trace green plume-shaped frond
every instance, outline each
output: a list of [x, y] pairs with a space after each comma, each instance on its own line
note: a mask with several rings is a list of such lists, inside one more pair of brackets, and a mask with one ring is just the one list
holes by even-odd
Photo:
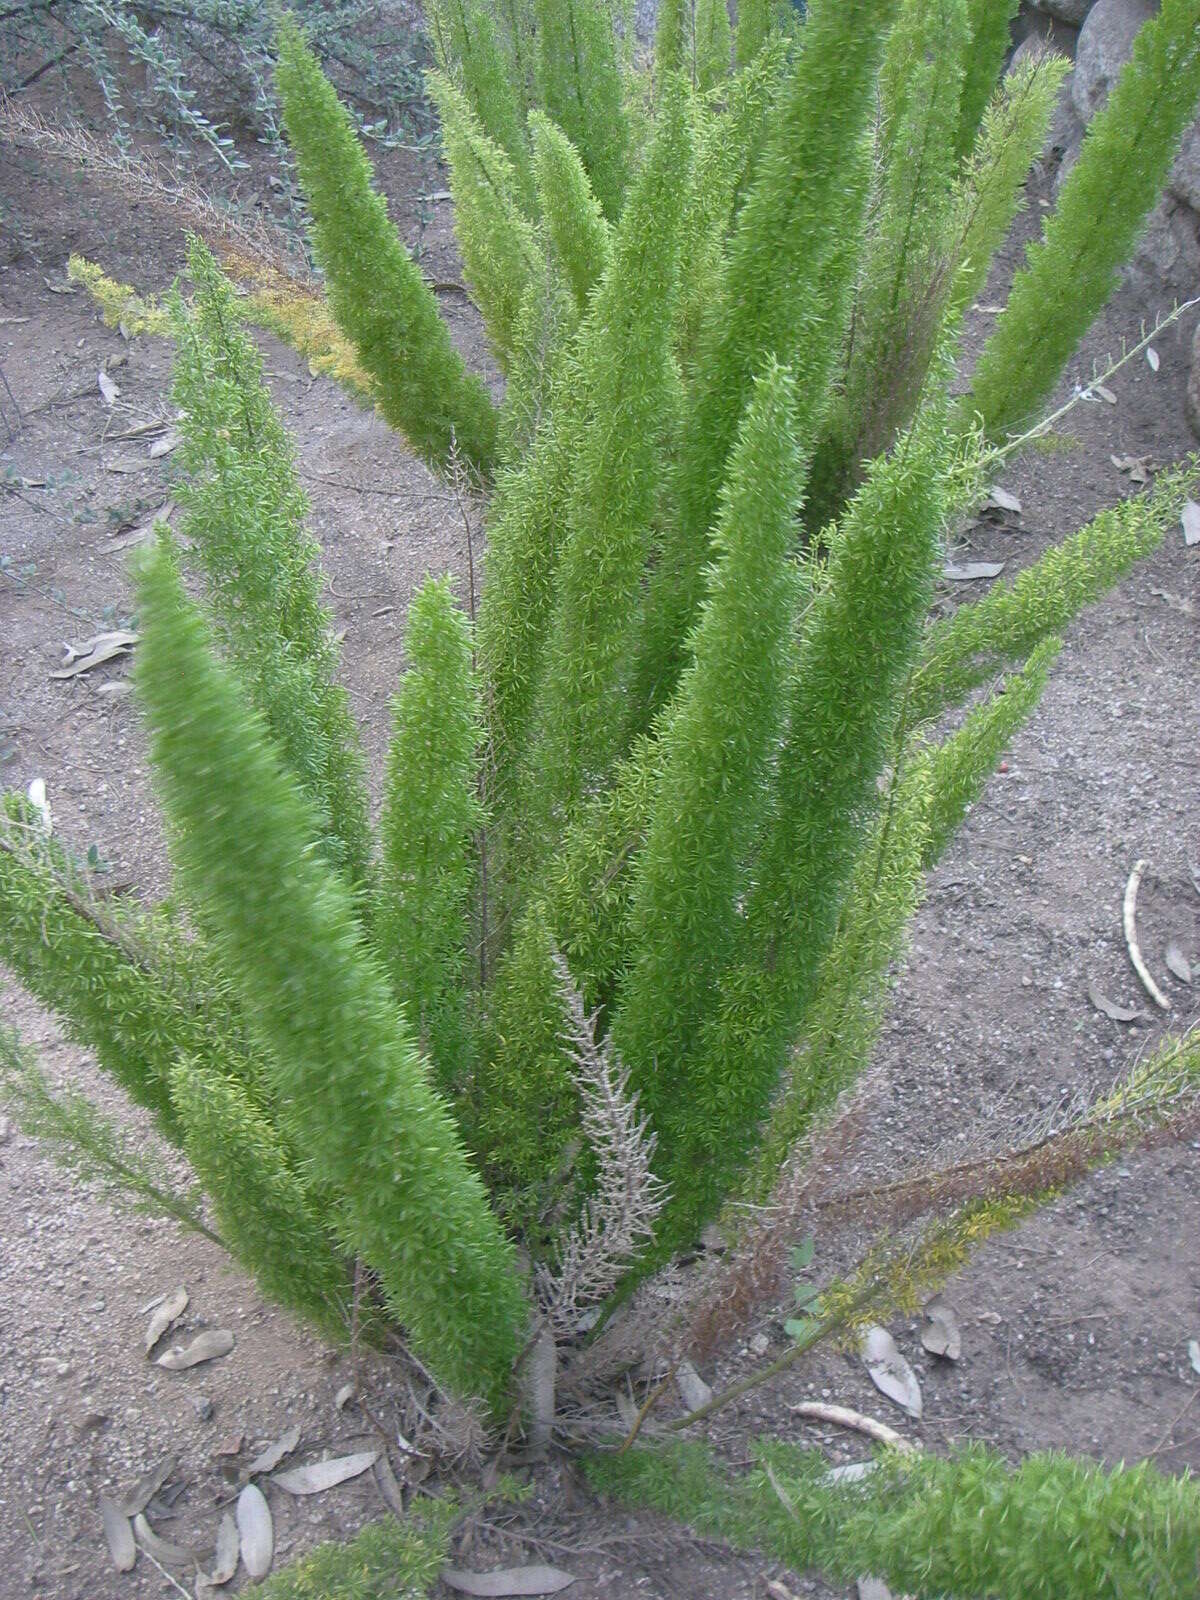
[[244, 1043], [234, 1012], [223, 1003], [220, 981], [198, 944], [187, 941], [164, 921], [96, 900], [89, 883], [54, 839], [45, 839], [29, 806], [15, 795], [7, 797], [0, 820], [0, 957], [41, 1002], [56, 1013], [70, 1036], [94, 1052], [101, 1065], [136, 1103], [153, 1112], [164, 1135], [176, 1143], [180, 1135], [169, 1091], [169, 1070], [180, 1052], [238, 1052]]
[[568, 813], [593, 774], [606, 774], [617, 754], [624, 718], [617, 696], [628, 655], [661, 484], [659, 445], [674, 410], [677, 386], [669, 345], [675, 299], [681, 211], [690, 161], [689, 121], [684, 96], [677, 91], [665, 106], [656, 139], [639, 174], [614, 237], [611, 262], [580, 336], [580, 374], [590, 421], [580, 436], [565, 513], [566, 532], [557, 574], [557, 598], [540, 703], [541, 744], [529, 773], [542, 813], [559, 804]]
[[685, 659], [685, 642], [702, 601], [710, 535], [729, 456], [754, 377], [772, 356], [794, 368], [797, 382], [797, 438], [807, 459], [834, 367], [854, 269], [867, 181], [863, 135], [873, 110], [875, 72], [895, 0], [813, 0], [805, 26], [803, 48], [770, 110], [766, 140], [731, 241], [721, 293], [713, 307], [697, 364], [694, 396], [681, 447], [678, 504], [650, 593], [634, 684], [635, 708], [643, 727], [669, 696]]
[[737, 23], [735, 53], [737, 67], [742, 68], [748, 66], [762, 48], [768, 37], [771, 21], [771, 0], [740, 0], [737, 9]]
[[957, 123], [967, 32], [965, 0], [906, 0], [893, 35], [907, 37], [907, 67], [896, 107], [884, 100], [881, 187], [864, 252], [853, 316], [853, 335], [839, 396], [813, 466], [808, 521], [814, 535], [836, 515], [857, 482], [861, 463], [888, 449], [896, 430], [909, 420], [942, 326], [954, 266], [950, 236], [954, 169], [953, 138]]
[[222, 640], [294, 776], [319, 812], [325, 856], [357, 886], [367, 879], [371, 846], [367, 814], [364, 762], [344, 691], [334, 682], [337, 658], [328, 612], [320, 600], [319, 548], [303, 527], [309, 504], [297, 478], [293, 450], [264, 383], [258, 349], [241, 327], [234, 291], [203, 244], [193, 239], [188, 258], [197, 293], [189, 312], [176, 297], [171, 314], [178, 349], [172, 395], [183, 413], [179, 462], [187, 476], [175, 492], [185, 511], [183, 527], [192, 545], [191, 561], [201, 570]]
[[629, 174], [630, 142], [611, 11], [605, 0], [535, 0], [539, 48], [538, 79], [541, 109], [556, 123], [579, 153], [588, 174], [594, 194], [610, 221], [619, 214]]
[[58, 1091], [47, 1081], [32, 1052], [25, 1048], [15, 1032], [0, 1025], [0, 1100], [25, 1135], [38, 1140], [64, 1169], [86, 1182], [96, 1184], [106, 1197], [120, 1206], [170, 1219], [222, 1246], [225, 1242], [206, 1225], [196, 1194], [181, 1191], [168, 1168], [141, 1131], [123, 1130], [107, 1118], [87, 1097], [73, 1090]]
[[1161, 476], [1152, 493], [1131, 498], [1101, 513], [1081, 531], [1051, 548], [1009, 584], [996, 584], [982, 600], [962, 607], [930, 631], [914, 678], [907, 711], [914, 722], [934, 718], [1008, 663], [1029, 655], [1043, 638], [1061, 632], [1078, 613], [1104, 595], [1133, 564], [1158, 547], [1188, 494], [1195, 474], [1183, 471]]
[[726, 0], [696, 0], [694, 11], [694, 43], [693, 64], [695, 87], [704, 94], [721, 84], [730, 75], [731, 61], [732, 37]]
[[486, 475], [494, 461], [497, 416], [481, 380], [468, 373], [441, 318], [432, 293], [389, 220], [383, 199], [372, 188], [372, 169], [349, 118], [295, 25], [286, 20], [280, 27], [277, 77], [285, 123], [312, 218], [313, 248], [325, 275], [329, 302], [337, 322], [356, 347], [362, 365], [378, 383], [380, 411], [434, 467], [443, 468], [454, 444], [473, 467]]
[[1059, 92], [1071, 65], [1065, 57], [1045, 53], [1023, 64], [1007, 76], [985, 110], [977, 138], [957, 184], [953, 225], [955, 275], [949, 303], [950, 314], [966, 310], [982, 290], [992, 259], [1023, 202], [1022, 189], [1030, 166], [1042, 149]]
[[1041, 698], [1052, 665], [1061, 647], [1061, 640], [1050, 635], [1037, 644], [1021, 671], [1008, 677], [1002, 690], [971, 711], [962, 725], [927, 756], [931, 785], [928, 834], [923, 865], [930, 868], [941, 856], [1015, 733], [1027, 721]]
[[967, 13], [969, 40], [961, 94], [958, 130], [955, 142], [955, 154], [961, 159], [969, 154], [975, 142], [987, 107], [993, 96], [1011, 45], [1011, 24], [1021, 0], [968, 0]]
[[195, 898], [259, 1035], [270, 1047], [269, 1066], [284, 1131], [304, 1153], [313, 1181], [339, 1194], [339, 1226], [345, 1243], [376, 1272], [385, 1299], [426, 1362], [459, 1392], [502, 1401], [526, 1316], [512, 1255], [489, 1210], [482, 1186], [469, 1169], [450, 1115], [435, 1092], [380, 967], [366, 949], [347, 890], [311, 852], [316, 816], [285, 772], [229, 673], [216, 662], [199, 616], [184, 597], [170, 549], [162, 544], [143, 561], [137, 587], [144, 632], [137, 674], [151, 733], [152, 753], [183, 883]]
[[485, 135], [474, 115], [467, 97], [442, 73], [428, 75], [429, 89], [440, 115], [456, 218], [456, 233], [467, 278], [498, 359], [506, 370], [514, 354], [520, 308], [529, 284], [540, 269], [539, 254], [532, 226], [520, 212], [514, 170], [505, 152]]
[[372, 935], [409, 1022], [431, 1058], [440, 1084], [448, 1091], [460, 1084], [469, 1062], [465, 1008], [467, 951], [470, 940], [470, 898], [476, 870], [473, 838], [483, 817], [474, 786], [480, 729], [472, 667], [470, 623], [453, 601], [448, 580], [428, 580], [415, 595], [409, 609], [406, 639], [409, 663], [394, 703], [394, 733], [389, 751], [381, 832], [383, 857], [378, 907]]
[[510, 0], [512, 27], [500, 30], [486, 6], [466, 0], [432, 0], [426, 11], [430, 35], [441, 70], [460, 82], [470, 109], [485, 137], [504, 152], [511, 164], [516, 193], [523, 208], [532, 215], [534, 201], [528, 142], [524, 129], [527, 57], [531, 45], [527, 30], [519, 25], [522, 11], [518, 0]]
[[610, 252], [609, 229], [578, 153], [564, 133], [544, 114], [534, 111], [530, 117], [535, 179], [541, 214], [553, 249], [581, 314], [586, 312], [591, 292], [606, 270]]
[[977, 362], [967, 406], [982, 417], [988, 435], [997, 438], [1027, 420], [1048, 397], [1072, 352], [1115, 286], [1118, 269], [1128, 255], [1159, 192], [1200, 93], [1200, 4], [1195, 0], [1165, 0], [1159, 12], [1142, 25], [1132, 53], [1104, 107], [1091, 120], [1077, 161], [1063, 184], [1041, 241], [1030, 245], [1003, 312]]
[[504, 400], [500, 415], [500, 463], [502, 469], [518, 469], [529, 455], [554, 403], [556, 374], [561, 370], [580, 319], [577, 305], [556, 262], [544, 254], [538, 269], [529, 282], [516, 323], [513, 352], [508, 369]]
[[704, 1085], [689, 1075], [694, 1043], [716, 1000], [717, 983], [734, 941], [749, 849], [767, 806], [771, 760], [782, 732], [798, 584], [792, 553], [795, 511], [801, 487], [799, 456], [793, 432], [794, 388], [784, 368], [770, 367], [758, 386], [732, 460], [730, 477], [714, 542], [715, 561], [707, 599], [692, 642], [694, 661], [682, 677], [660, 733], [661, 775], [645, 842], [636, 870], [631, 931], [636, 960], [625, 984], [614, 1030], [617, 1047], [656, 1126], [667, 1127], [658, 1110], [686, 1104], [688, 1120], [709, 1121]]
[[183, 1148], [213, 1204], [224, 1244], [251, 1271], [267, 1296], [300, 1313], [327, 1333], [344, 1339], [349, 1327], [350, 1284], [347, 1264], [336, 1251], [299, 1174], [290, 1163], [281, 1140], [238, 1083], [214, 1067], [191, 1059], [176, 1064], [171, 1076], [172, 1099], [183, 1130]]
[[770, 819], [735, 959], [722, 978], [720, 1007], [698, 1047], [695, 1074], [715, 1111], [701, 1123], [689, 1121], [681, 1104], [659, 1138], [673, 1165], [662, 1174], [675, 1188], [671, 1209], [681, 1241], [709, 1214], [741, 1164], [802, 1024], [876, 800], [876, 786], [928, 603], [946, 499], [947, 439], [944, 402], [935, 393], [909, 434], [872, 466], [833, 540], [827, 579], [810, 608], [798, 654]]

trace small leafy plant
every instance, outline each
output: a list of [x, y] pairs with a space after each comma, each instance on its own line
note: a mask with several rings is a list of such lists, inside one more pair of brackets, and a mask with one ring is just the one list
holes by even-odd
[[[529, 1354], [549, 1329], [568, 1388], [612, 1366], [654, 1273], [719, 1217], [732, 1242], [724, 1288], [681, 1319], [697, 1340], [761, 1294], [775, 1245], [792, 1222], [805, 1159], [866, 1067], [921, 883], [1044, 686], [1065, 626], [1162, 538], [1188, 488], [1185, 472], [1108, 511], [1009, 585], [933, 624], [928, 615], [946, 538], [1044, 400], [1153, 200], [1200, 87], [1194, 0], [1165, 0], [1086, 145], [963, 399], [951, 400], [959, 324], [1015, 211], [1065, 69], [1046, 57], [1001, 80], [1004, 8], [967, 0], [820, 0], [790, 35], [747, 5], [733, 46], [715, 11], [664, 6], [649, 69], [601, 0], [536, 0], [531, 8], [473, 3], [434, 7], [435, 76], [465, 270], [506, 383], [501, 404], [458, 352], [427, 282], [390, 223], [353, 125], [295, 22], [281, 24], [277, 83], [328, 298], [275, 296], [271, 324], [308, 349], [336, 324], [338, 370], [461, 495], [487, 500], [482, 591], [463, 609], [444, 580], [426, 582], [411, 604], [380, 822], [375, 831], [290, 442], [271, 405], [239, 295], [199, 240], [189, 252], [194, 298], [140, 311], [176, 340], [184, 551], [164, 529], [137, 569], [140, 692], [176, 877], [167, 906], [113, 909], [23, 795], [7, 797], [0, 843], [0, 955], [188, 1156], [211, 1204], [211, 1227], [273, 1296], [336, 1335], [351, 1320], [380, 1342], [399, 1330], [446, 1387], [508, 1416]], [[1015, 1190], [986, 1180], [902, 1258], [886, 1239], [849, 1280], [797, 1306], [797, 1350], [955, 1269], [973, 1243], [1049, 1192], [1036, 1163]], [[1163, 1058], [1136, 1101], [1074, 1132], [1067, 1178], [1171, 1120], [1196, 1087], [1195, 1050]], [[25, 1120], [68, 1144], [88, 1113], [65, 1110], [15, 1041], [5, 1040], [6, 1078]], [[1070, 306], [1035, 290], [1049, 258], [1081, 265]], [[1115, 199], [1097, 181], [1124, 161]]]

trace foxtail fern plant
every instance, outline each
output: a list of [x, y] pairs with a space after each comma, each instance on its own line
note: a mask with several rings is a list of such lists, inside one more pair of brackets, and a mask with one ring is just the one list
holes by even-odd
[[[973, 398], [954, 400], [959, 323], [1015, 210], [1064, 68], [1036, 61], [998, 86], [1008, 0], [816, 0], [787, 37], [770, 5], [740, 5], [735, 49], [722, 0], [661, 8], [659, 60], [636, 66], [626, 26], [602, 0], [438, 0], [432, 14], [440, 108], [466, 276], [507, 386], [501, 403], [462, 361], [423, 276], [391, 225], [350, 122], [296, 25], [281, 25], [278, 83], [346, 371], [431, 467], [487, 499], [483, 585], [464, 611], [447, 582], [431, 580], [412, 601], [376, 838], [291, 448], [270, 402], [240, 300], [201, 245], [190, 251], [193, 298], [172, 297], [187, 553], [164, 531], [136, 574], [143, 635], [137, 673], [174, 868], [172, 910], [111, 910], [31, 799], [8, 796], [0, 822], [0, 956], [189, 1158], [211, 1202], [208, 1222], [182, 1201], [172, 1213], [219, 1236], [273, 1296], [330, 1331], [354, 1315], [379, 1340], [398, 1327], [442, 1383], [506, 1416], [524, 1357], [551, 1325], [560, 1339], [697, 1236], [727, 1202], [766, 1202], [794, 1152], [865, 1069], [922, 882], [1045, 686], [1064, 628], [1160, 539], [1189, 489], [1185, 471], [1101, 516], [1010, 583], [932, 625], [928, 617], [948, 534], [996, 465], [995, 439], [1041, 401], [1101, 298], [1162, 173], [1197, 87], [1194, 0], [1168, 0], [1145, 32], [975, 373]], [[4, 1076], [27, 1120], [60, 1141], [90, 1126], [86, 1102], [62, 1101], [7, 1039]], [[167, 1190], [133, 1175], [140, 1199], [171, 1209]], [[1073, 285], [1070, 307], [1041, 292], [1045, 274]], [[1091, 204], [1102, 165], [1115, 173], [1104, 208]], [[954, 732], [941, 718], [981, 691]]]

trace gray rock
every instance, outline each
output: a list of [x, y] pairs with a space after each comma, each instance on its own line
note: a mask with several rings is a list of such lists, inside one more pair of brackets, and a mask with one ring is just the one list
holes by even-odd
[[1093, 0], [1028, 0], [1033, 10], [1053, 18], [1077, 28], [1082, 24], [1092, 7]]
[[1148, 293], [1168, 298], [1194, 294], [1200, 279], [1200, 219], [1194, 211], [1168, 197], [1152, 213], [1130, 264], [1128, 275], [1134, 285]]
[[1087, 17], [1079, 36], [1071, 92], [1075, 108], [1082, 120], [1087, 121], [1105, 102], [1114, 82], [1131, 54], [1134, 40], [1141, 25], [1158, 11], [1152, 0], [1097, 0]]
[[1167, 186], [1170, 194], [1196, 211], [1200, 212], [1200, 124], [1193, 124], [1185, 134]]

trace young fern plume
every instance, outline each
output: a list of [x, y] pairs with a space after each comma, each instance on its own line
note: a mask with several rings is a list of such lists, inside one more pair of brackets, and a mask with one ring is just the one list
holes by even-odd
[[513, 29], [507, 41], [484, 5], [465, 0], [431, 0], [426, 13], [430, 36], [441, 72], [459, 83], [469, 107], [485, 138], [505, 153], [511, 166], [516, 194], [523, 209], [531, 216], [535, 210], [529, 147], [524, 125], [527, 110], [524, 75], [520, 69], [521, 31]]
[[31, 1052], [24, 1048], [15, 1031], [0, 1026], [0, 1099], [24, 1134], [39, 1141], [63, 1167], [85, 1181], [96, 1184], [109, 1198], [136, 1211], [167, 1218], [217, 1244], [225, 1243], [206, 1225], [197, 1195], [180, 1192], [171, 1175], [145, 1139], [119, 1128], [83, 1095], [73, 1091], [57, 1092], [47, 1081]]
[[786, 733], [779, 755], [771, 806], [734, 954], [721, 980], [719, 1002], [700, 1040], [690, 1081], [706, 1083], [707, 1117], [689, 1120], [682, 1101], [666, 1112], [673, 1137], [659, 1127], [670, 1162], [662, 1174], [674, 1191], [669, 1217], [673, 1242], [686, 1242], [703, 1223], [742, 1167], [804, 1018], [876, 800], [875, 792], [928, 605], [946, 498], [947, 447], [944, 400], [935, 392], [912, 430], [871, 467], [832, 542], [827, 577], [806, 618], [790, 686]]
[[372, 188], [372, 169], [347, 115], [296, 25], [285, 18], [279, 27], [277, 80], [287, 132], [312, 216], [311, 231], [314, 251], [325, 275], [331, 309], [378, 387], [380, 411], [434, 468], [444, 467], [454, 445], [477, 471], [486, 477], [494, 462], [497, 415], [481, 381], [467, 371], [451, 341], [431, 291], [388, 218], [384, 201]]
[[468, 1165], [450, 1115], [430, 1085], [414, 1039], [363, 941], [348, 891], [311, 852], [316, 816], [285, 772], [229, 672], [217, 663], [198, 615], [184, 596], [169, 546], [161, 545], [142, 562], [137, 590], [144, 631], [138, 671], [159, 782], [182, 880], [193, 895], [268, 1055], [274, 1098], [285, 1131], [305, 1153], [311, 1178], [335, 1192], [338, 1233], [377, 1275], [384, 1299], [427, 1364], [456, 1392], [502, 1403], [524, 1327], [525, 1309], [510, 1250]]
[[835, 365], [837, 338], [847, 308], [867, 184], [862, 140], [884, 33], [896, 0], [814, 0], [806, 20], [804, 46], [769, 112], [765, 143], [728, 248], [722, 284], [702, 338], [696, 379], [680, 449], [677, 500], [647, 599], [633, 685], [635, 729], [644, 730], [672, 692], [686, 658], [686, 641], [703, 597], [710, 534], [729, 457], [754, 378], [771, 356], [794, 368], [797, 394], [796, 435], [803, 459], [808, 457]]
[[267, 1117], [256, 1108], [237, 1081], [195, 1060], [180, 1060], [171, 1073], [171, 1094], [183, 1131], [183, 1147], [214, 1208], [224, 1244], [252, 1273], [267, 1296], [299, 1313], [329, 1335], [342, 1341], [349, 1330], [350, 1274], [305, 1185]]
[[371, 844], [367, 818], [363, 757], [344, 691], [336, 682], [337, 652], [327, 611], [320, 599], [319, 548], [303, 526], [309, 507], [297, 475], [293, 449], [263, 382], [261, 356], [242, 326], [233, 289], [204, 245], [192, 238], [188, 262], [197, 292], [190, 312], [176, 296], [170, 311], [178, 353], [172, 393], [182, 412], [180, 463], [187, 477], [178, 490], [194, 565], [200, 569], [223, 643], [290, 768], [321, 817], [321, 836], [325, 857], [360, 889], [368, 879]]
[[928, 1452], [881, 1452], [873, 1473], [850, 1484], [831, 1484], [825, 1458], [773, 1439], [757, 1444], [758, 1466], [739, 1478], [718, 1470], [702, 1445], [593, 1455], [586, 1466], [593, 1484], [628, 1505], [649, 1507], [741, 1548], [762, 1549], [796, 1569], [818, 1568], [836, 1582], [851, 1582], [865, 1571], [880, 1575], [896, 1591], [923, 1597], [985, 1594], [998, 1600], [1127, 1600], [1134, 1595], [1166, 1600], [1190, 1600], [1200, 1554], [1200, 1493], [1192, 1481], [1162, 1475], [1149, 1463], [1111, 1469], [1058, 1454], [1032, 1455], [1016, 1467], [980, 1446], [971, 1447], [945, 1459]]
[[601, 0], [535, 0], [538, 47], [537, 73], [541, 107], [579, 152], [595, 195], [606, 217], [612, 222], [620, 214], [630, 169], [630, 138], [610, 7]]
[[533, 228], [519, 208], [515, 168], [503, 150], [484, 135], [465, 96], [445, 74], [430, 73], [427, 80], [430, 94], [439, 111], [456, 215], [456, 227], [465, 273], [498, 359], [506, 371], [515, 355], [518, 322], [524, 296], [540, 265]]
[[372, 938], [408, 1020], [432, 1061], [438, 1082], [449, 1092], [462, 1081], [470, 1061], [465, 979], [471, 928], [470, 905], [476, 870], [475, 838], [483, 818], [475, 787], [475, 766], [480, 736], [469, 621], [454, 603], [447, 580], [430, 580], [417, 592], [409, 608], [406, 641], [410, 662], [393, 705], [394, 732], [389, 750], [381, 831], [382, 863]]
[[977, 362], [966, 407], [979, 415], [989, 436], [999, 438], [1029, 420], [1050, 394], [1068, 358], [1114, 288], [1120, 264], [1126, 259], [1162, 186], [1200, 92], [1200, 11], [1195, 0], [1164, 0], [1160, 10], [1140, 28], [1131, 56], [1104, 106], [1091, 120], [1077, 161], [1064, 182], [1041, 241], [1030, 245], [1003, 311]]
[[800, 584], [792, 556], [795, 511], [801, 488], [800, 459], [794, 434], [795, 384], [787, 371], [772, 363], [757, 385], [732, 462], [714, 543], [715, 562], [703, 611], [691, 641], [692, 658], [664, 720], [658, 742], [661, 773], [634, 879], [629, 934], [634, 956], [613, 1027], [617, 1045], [663, 1139], [667, 1162], [673, 1167], [676, 1119], [707, 1125], [716, 1111], [712, 1087], [693, 1075], [696, 1038], [711, 1015], [739, 925], [738, 901], [747, 887], [747, 857], [769, 803], [772, 758], [783, 730], [793, 627]]
[[545, 114], [535, 111], [529, 116], [535, 180], [542, 218], [554, 252], [581, 314], [586, 312], [592, 290], [605, 274], [610, 257], [610, 231], [577, 151], [562, 131]]
[[1029, 655], [1041, 640], [1061, 631], [1078, 613], [1104, 595], [1132, 565], [1158, 547], [1186, 498], [1192, 473], [1188, 469], [1161, 475], [1153, 490], [1101, 512], [1086, 527], [1050, 549], [1008, 584], [996, 584], [982, 600], [964, 606], [929, 630], [907, 699], [910, 722], [934, 719], [1009, 662]]
[[662, 113], [657, 136], [634, 186], [614, 237], [611, 261], [580, 337], [579, 371], [590, 424], [581, 436], [563, 512], [566, 529], [556, 575], [556, 598], [537, 713], [537, 746], [530, 764], [525, 801], [533, 818], [568, 816], [593, 777], [606, 773], [620, 752], [624, 720], [617, 698], [627, 666], [660, 486], [659, 443], [670, 424], [677, 399], [677, 380], [669, 345], [676, 291], [682, 194], [692, 159], [685, 96], [676, 88]]

